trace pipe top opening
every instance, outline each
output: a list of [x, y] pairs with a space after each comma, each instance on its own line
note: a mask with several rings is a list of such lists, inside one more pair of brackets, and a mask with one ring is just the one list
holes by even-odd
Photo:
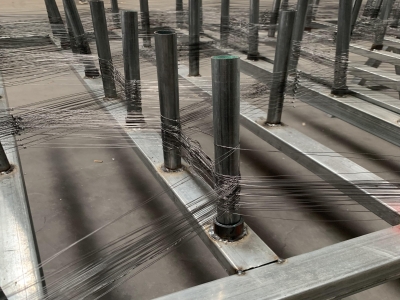
[[155, 34], [162, 35], [171, 35], [175, 34], [175, 31], [173, 30], [159, 30], [155, 32]]
[[223, 60], [233, 59], [237, 59], [240, 57], [233, 55], [221, 55], [217, 56], [213, 56], [212, 59]]

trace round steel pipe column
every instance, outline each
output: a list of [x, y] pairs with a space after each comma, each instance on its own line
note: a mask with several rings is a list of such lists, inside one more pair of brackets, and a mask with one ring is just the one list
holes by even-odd
[[340, 0], [339, 5], [338, 26], [336, 40], [336, 51], [335, 62], [334, 79], [332, 91], [332, 94], [339, 96], [343, 96], [348, 93], [347, 80], [347, 76], [348, 62], [351, 33], [352, 2], [348, 0]]
[[227, 47], [228, 45], [229, 34], [230, 28], [229, 24], [230, 20], [230, 0], [221, 0], [221, 10], [220, 31], [220, 39], [221, 47]]
[[271, 15], [270, 20], [270, 24], [268, 34], [269, 37], [275, 37], [276, 28], [278, 21], [279, 13], [281, 2], [281, 0], [274, 0]]
[[[141, 101], [140, 67], [139, 56], [138, 24], [138, 13], [135, 11], [122, 11], [122, 23], [123, 45], [124, 70], [125, 78], [125, 90], [127, 105], [127, 109], [128, 113], [134, 113], [128, 115], [126, 121], [136, 123], [143, 119], [141, 114], [142, 110]], [[135, 115], [139, 113], [139, 117]]]
[[111, 10], [113, 15], [113, 19], [114, 25], [116, 28], [121, 28], [120, 11], [119, 12], [118, 0], [111, 0]]
[[[80, 17], [74, 0], [63, 0], [63, 3], [66, 16], [71, 27], [76, 45], [80, 54], [91, 54], [91, 51]], [[85, 59], [83, 63], [85, 67], [85, 76], [90, 77], [98, 77], [99, 73], [92, 60], [89, 58]]]
[[90, 0], [90, 6], [97, 48], [102, 78], [105, 97], [110, 98], [117, 98], [117, 94], [116, 89], [114, 78], [114, 72], [111, 53], [108, 35], [108, 31], [104, 6], [104, 2], [100, 0]]
[[296, 71], [297, 67], [300, 56], [302, 37], [303, 39], [304, 30], [306, 22], [306, 17], [309, 4], [310, 0], [298, 0], [297, 6], [297, 10], [295, 19], [294, 24], [292, 36], [292, 45], [291, 50], [292, 52], [289, 58], [290, 59], [289, 66], [289, 70]]
[[54, 36], [60, 38], [61, 45], [63, 49], [68, 49], [67, 32], [63, 22], [61, 15], [56, 2], [54, 1], [56, 0], [45, 0], [45, 3], [49, 21]]
[[182, 27], [183, 21], [183, 0], [176, 0], [176, 19], [177, 27], [180, 28]]
[[160, 106], [161, 118], [161, 127], [163, 144], [164, 160], [164, 166], [166, 170], [178, 170], [181, 168], [180, 133], [179, 95], [178, 76], [177, 40], [176, 32], [169, 30], [160, 30], [155, 33], [155, 43], [156, 59]]
[[355, 0], [354, 3], [352, 11], [351, 24], [351, 35], [353, 31], [356, 24], [361, 7], [362, 3], [363, 0]]
[[150, 20], [149, 9], [148, 0], [140, 0], [141, 20], [142, 28], [144, 32], [143, 42], [143, 46], [146, 47], [151, 47], [150, 25]]
[[269, 107], [268, 109], [267, 124], [280, 124], [283, 106], [285, 89], [287, 81], [289, 62], [291, 51], [291, 46], [293, 27], [296, 14], [296, 11], [292, 10], [281, 11], [278, 36], [274, 62], [272, 84], [270, 92]]
[[9, 170], [11, 167], [11, 166], [5, 152], [1, 143], [0, 141], [0, 172], [4, 172]]
[[199, 70], [200, 56], [200, 0], [189, 0], [189, 76], [200, 76]]
[[249, 34], [248, 39], [249, 47], [247, 57], [250, 60], [258, 60], [259, 54], [258, 50], [259, 34], [258, 30], [259, 22], [259, 0], [250, 0], [249, 29]]
[[221, 239], [226, 240], [233, 241], [241, 238], [245, 233], [243, 220], [239, 213], [238, 209], [240, 188], [240, 139], [239, 135], [240, 109], [240, 58], [235, 56], [225, 55], [212, 57], [212, 87], [213, 109], [214, 140], [215, 162], [215, 189], [219, 197], [217, 209], [217, 216], [214, 225], [214, 231]]

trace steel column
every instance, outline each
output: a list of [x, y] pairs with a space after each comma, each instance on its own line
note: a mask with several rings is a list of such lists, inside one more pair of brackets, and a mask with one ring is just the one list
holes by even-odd
[[1, 143], [0, 141], [0, 172], [4, 172], [10, 169], [11, 167], [11, 166], [5, 152]]
[[239, 130], [240, 126], [239, 122], [240, 114], [240, 70], [239, 66], [240, 60], [238, 56], [223, 55], [213, 57], [211, 61], [212, 73], [212, 86], [214, 134], [215, 174], [215, 188], [219, 196], [217, 211], [217, 215], [214, 226], [214, 231], [221, 239], [228, 240], [236, 240], [241, 238], [244, 233], [244, 225], [243, 220], [238, 211], [240, 187], [239, 183], [240, 177], [240, 143]]
[[140, 71], [139, 51], [138, 28], [138, 12], [126, 10], [122, 12], [122, 23], [123, 45], [124, 70], [125, 78], [125, 92], [127, 104], [127, 110], [129, 114], [126, 121], [135, 123], [143, 121], [142, 115], [141, 96]]
[[335, 62], [334, 79], [332, 91], [332, 94], [339, 96], [343, 96], [348, 92], [347, 81], [347, 75], [348, 63], [349, 51], [351, 32], [352, 2], [347, 0], [340, 0], [339, 4], [338, 27], [336, 39], [336, 51]]
[[164, 167], [168, 170], [179, 170], [181, 167], [181, 156], [179, 139], [180, 137], [180, 125], [179, 102], [178, 71], [177, 44], [177, 37], [175, 32], [170, 30], [163, 30], [155, 32], [155, 43], [158, 83], [161, 118], [162, 134], [164, 157]]
[[370, 17], [374, 19], [378, 17], [380, 12], [383, 1], [384, 0], [376, 0], [376, 2], [372, 5], [370, 15]]
[[120, 12], [118, 4], [118, 0], [111, 0], [111, 10], [113, 15], [113, 19], [114, 25], [116, 28], [121, 28]]
[[291, 50], [290, 50], [293, 28], [296, 12], [294, 11], [282, 11], [280, 16], [279, 31], [275, 55], [273, 73], [272, 84], [270, 92], [270, 96], [268, 112], [267, 123], [270, 124], [280, 124], [284, 99], [284, 95], [288, 74], [289, 61]]
[[189, 0], [189, 76], [200, 76], [199, 70], [200, 56], [200, 0]]
[[289, 0], [283, 0], [281, 6], [281, 10], [288, 10], [289, 8]]
[[274, 0], [271, 14], [270, 21], [269, 29], [268, 34], [269, 37], [275, 37], [276, 28], [278, 21], [280, 5], [281, 5], [281, 0]]
[[289, 66], [289, 70], [293, 70], [293, 71], [297, 69], [298, 62], [300, 57], [301, 45], [302, 40], [306, 21], [306, 17], [309, 3], [310, 0], [298, 0], [297, 6], [297, 10], [295, 19], [294, 24], [292, 36], [292, 45], [291, 50], [292, 52], [289, 58], [290, 59]]
[[375, 0], [367, 0], [362, 16], [366, 17], [370, 17], [371, 15], [372, 6], [374, 1]]
[[354, 0], [354, 3], [352, 11], [351, 24], [351, 33], [352, 33], [356, 24], [361, 7], [362, 3], [363, 0]]
[[114, 78], [114, 72], [112, 60], [111, 51], [109, 42], [107, 25], [105, 11], [104, 6], [104, 2], [100, 0], [93, 0], [89, 2], [91, 11], [94, 30], [101, 72], [105, 97], [110, 98], [117, 98], [117, 94], [116, 89]]
[[221, 10], [220, 31], [220, 37], [221, 47], [227, 47], [228, 43], [230, 27], [229, 25], [230, 19], [230, 0], [221, 0]]
[[[80, 54], [91, 54], [90, 46], [89, 45], [83, 26], [74, 0], [63, 0], [64, 8], [67, 17], [73, 33], [75, 42], [77, 47]], [[83, 64], [85, 65], [85, 75], [88, 77], [98, 77], [99, 73], [92, 60], [89, 58], [84, 60]]]
[[248, 51], [247, 58], [251, 60], [257, 60], [259, 56], [258, 48], [259, 38], [258, 28], [259, 24], [259, 0], [250, 0], [249, 28], [249, 32], [248, 41], [249, 47]]
[[67, 36], [67, 32], [65, 27], [59, 10], [57, 4], [55, 0], [45, 0], [45, 3], [49, 21], [54, 36], [59, 38], [63, 49], [67, 49], [68, 47]]
[[150, 25], [150, 18], [148, 0], [140, 0], [141, 21], [142, 27], [143, 32], [144, 30], [143, 45], [145, 47], [151, 47]]
[[176, 0], [176, 23], [178, 28], [181, 28], [183, 23], [183, 0]]

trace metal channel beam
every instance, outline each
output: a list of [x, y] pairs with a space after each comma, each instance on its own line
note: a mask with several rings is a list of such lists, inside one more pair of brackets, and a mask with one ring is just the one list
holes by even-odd
[[351, 65], [349, 68], [349, 72], [356, 77], [362, 78], [368, 81], [373, 82], [377, 84], [391, 88], [395, 90], [400, 91], [400, 76], [387, 71], [386, 71], [365, 65]]
[[400, 65], [400, 54], [397, 54], [389, 52], [377, 50], [372, 51], [365, 47], [353, 44], [351, 44], [350, 47], [350, 51], [355, 54], [381, 61], [381, 62], [388, 63], [394, 65]]
[[[162, 141], [160, 135], [154, 131], [138, 130], [126, 127], [125, 119], [126, 115], [126, 108], [119, 105], [110, 105], [112, 100], [117, 104], [119, 100], [103, 99], [104, 95], [102, 91], [102, 86], [101, 79], [89, 79], [85, 77], [83, 68], [74, 65], [75, 70], [87, 89], [99, 103], [106, 101], [107, 110], [120, 125], [136, 146], [134, 149], [138, 155], [156, 178], [169, 194], [184, 215], [196, 208], [188, 205], [194, 201], [214, 192], [211, 187], [198, 177], [190, 173], [187, 166], [180, 172], [164, 172], [162, 166], [164, 161], [163, 156]], [[209, 234], [210, 228], [205, 227], [198, 233], [200, 237], [206, 245], [229, 274], [233, 274], [258, 267], [275, 262], [279, 259], [276, 255], [258, 236], [248, 225], [247, 227], [247, 235], [241, 240], [237, 242], [227, 243], [213, 239]], [[191, 221], [198, 223], [197, 216], [190, 214]], [[205, 202], [210, 200], [204, 197]]]
[[384, 40], [384, 45], [387, 46], [392, 47], [398, 49], [400, 49], [400, 39], [395, 38], [385, 37]]
[[[294, 129], [287, 126], [279, 126], [273, 127], [264, 125], [266, 121], [266, 113], [260, 109], [244, 101], [241, 101], [241, 124], [256, 135], [276, 148], [289, 157], [334, 186], [390, 224], [395, 225], [400, 224], [400, 190], [364, 168]], [[204, 78], [189, 77], [186, 65], [179, 64], [179, 75], [211, 95], [212, 92], [210, 89], [211, 83]], [[367, 182], [373, 182], [377, 182], [377, 186], [373, 187], [363, 186]], [[386, 194], [384, 197], [373, 196], [380, 193]], [[379, 191], [379, 185], [383, 186]]]
[[290, 258], [281, 264], [274, 264], [249, 271], [241, 276], [232, 276], [193, 287], [182, 291], [158, 298], [158, 300], [165, 300], [236, 299], [254, 299], [275, 300], [280, 299], [295, 300], [311, 300], [340, 299], [400, 277], [400, 226], [396, 226], [320, 249], [309, 253]]
[[[304, 79], [298, 88], [301, 101], [317, 108], [344, 121], [364, 130], [396, 145], [400, 147], [400, 126], [398, 122], [400, 115], [352, 96], [340, 97], [333, 97], [329, 89], [323, 86], [319, 86], [314, 83]], [[261, 80], [267, 80], [271, 79], [272, 69], [272, 65], [263, 61], [250, 61], [245, 59], [245, 56], [239, 53], [232, 53], [232, 54], [241, 56], [241, 71], [246, 74]]]
[[[43, 296], [43, 288], [41, 282], [41, 275], [38, 268], [40, 259], [35, 238], [28, 200], [23, 177], [23, 173], [16, 144], [14, 137], [9, 137], [1, 140], [8, 158], [14, 169], [9, 174], [0, 174], [0, 227], [1, 231], [0, 236], [0, 286], [8, 300], [31, 299], [41, 299]], [[0, 73], [0, 118], [7, 117], [8, 112], [7, 109], [8, 105], [2, 78]]]

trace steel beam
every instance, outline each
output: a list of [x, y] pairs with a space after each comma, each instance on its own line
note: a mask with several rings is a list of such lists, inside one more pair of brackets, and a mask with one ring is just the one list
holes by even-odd
[[[5, 149], [5, 153], [11, 165], [10, 172], [5, 172], [0, 175], [0, 227], [1, 231], [0, 238], [0, 286], [8, 300], [42, 299], [44, 297], [43, 288], [42, 273], [39, 267], [40, 259], [29, 206], [22, 169], [16, 142], [13, 136], [9, 136], [1, 140]], [[6, 117], [8, 113], [7, 106], [7, 100], [1, 74], [0, 75], [0, 117]]]
[[245, 300], [250, 299], [279, 300], [285, 299], [310, 300], [340, 299], [400, 277], [400, 226], [396, 226], [320, 249], [315, 251], [290, 258], [282, 264], [272, 264], [248, 272], [243, 276], [232, 276], [200, 285], [156, 299], [162, 300], [239, 299]]

